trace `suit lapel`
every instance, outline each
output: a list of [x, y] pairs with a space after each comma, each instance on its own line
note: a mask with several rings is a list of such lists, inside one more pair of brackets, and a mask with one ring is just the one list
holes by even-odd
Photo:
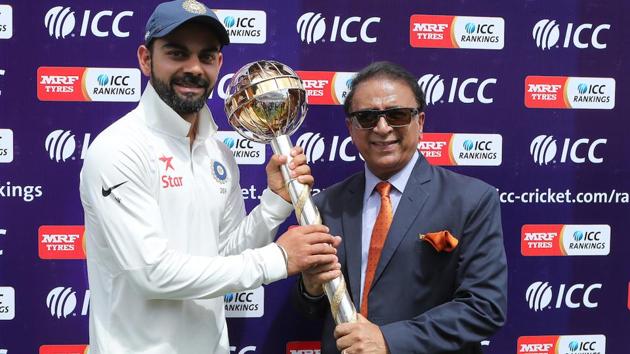
[[414, 221], [421, 212], [429, 194], [427, 190], [421, 185], [430, 180], [430, 167], [422, 155], [420, 155], [406, 185], [395, 213], [392, 224], [388, 233], [375, 274], [372, 287], [376, 284], [378, 280]]
[[365, 178], [364, 174], [358, 174], [348, 185], [343, 194], [343, 212], [342, 219], [343, 235], [343, 244], [346, 255], [346, 263], [348, 278], [346, 280], [349, 284], [353, 301], [356, 307], [360, 302], [361, 260], [362, 219], [363, 199], [363, 193], [365, 185]]

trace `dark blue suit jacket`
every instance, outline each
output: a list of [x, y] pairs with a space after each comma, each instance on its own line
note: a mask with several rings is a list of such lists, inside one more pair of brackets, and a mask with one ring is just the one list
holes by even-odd
[[[380, 327], [392, 354], [411, 353], [433, 354], [444, 353], [482, 353], [479, 342], [491, 335], [505, 323], [507, 308], [507, 266], [503, 242], [499, 202], [496, 190], [486, 183], [429, 164], [421, 155], [414, 168], [395, 213], [377, 269], [369, 297], [368, 319]], [[343, 240], [337, 251], [351, 297], [358, 309], [360, 304], [362, 204], [366, 176], [362, 171], [314, 196], [324, 222], [331, 230], [330, 234], [342, 236]], [[330, 312], [328, 300], [312, 301], [303, 296], [299, 286], [293, 297], [308, 316], [325, 316], [322, 340], [322, 354], [338, 353], [333, 334], [335, 325]], [[447, 230], [460, 241], [452, 252], [439, 252], [429, 243], [420, 239], [419, 234]]]

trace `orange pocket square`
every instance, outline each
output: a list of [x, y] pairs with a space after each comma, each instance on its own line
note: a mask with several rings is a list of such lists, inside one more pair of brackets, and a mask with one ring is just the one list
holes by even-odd
[[418, 235], [420, 239], [429, 243], [435, 248], [437, 252], [443, 252], [441, 251], [449, 252], [453, 251], [457, 246], [459, 241], [449, 231], [445, 230], [444, 231], [422, 234]]

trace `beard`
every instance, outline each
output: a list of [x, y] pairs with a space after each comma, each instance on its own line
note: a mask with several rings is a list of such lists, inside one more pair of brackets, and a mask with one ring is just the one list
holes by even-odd
[[[168, 83], [157, 78], [152, 69], [150, 81], [155, 90], [161, 99], [178, 114], [183, 115], [199, 112], [203, 107], [212, 91], [212, 87], [209, 81], [197, 76], [190, 74], [185, 74], [179, 77], [172, 77]], [[179, 85], [205, 88], [204, 92], [200, 97], [195, 97], [194, 94], [187, 94], [183, 96], [179, 95], [175, 90], [174, 85]]]

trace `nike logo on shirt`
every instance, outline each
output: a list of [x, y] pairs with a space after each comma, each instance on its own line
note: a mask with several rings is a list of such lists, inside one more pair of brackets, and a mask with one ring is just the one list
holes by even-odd
[[129, 181], [125, 181], [123, 182], [118, 184], [107, 189], [104, 187], [102, 187], [102, 196], [105, 197], [109, 196], [113, 190], [117, 188], [127, 182]]

